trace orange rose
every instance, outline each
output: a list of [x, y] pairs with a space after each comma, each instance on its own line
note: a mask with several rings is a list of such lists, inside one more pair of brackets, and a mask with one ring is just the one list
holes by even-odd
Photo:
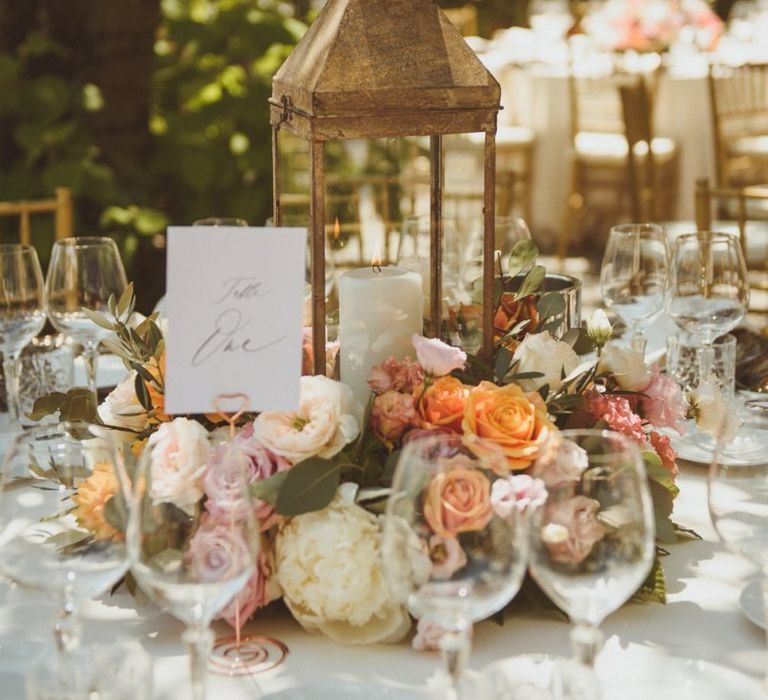
[[[449, 376], [439, 378], [424, 391], [418, 400], [417, 410], [420, 427], [425, 429], [444, 428], [458, 433], [462, 433], [462, 422], [466, 402], [471, 389], [456, 378]], [[415, 391], [417, 397], [423, 387], [419, 386]]]
[[[481, 382], [471, 393], [466, 403], [464, 419], [462, 424], [464, 435], [471, 439], [465, 441], [468, 447], [480, 457], [487, 458], [497, 457], [499, 452], [504, 456], [510, 469], [525, 469], [533, 462], [555, 428], [549, 421], [545, 411], [529, 398], [518, 385], [512, 384], [503, 387], [487, 382]], [[483, 439], [493, 444], [490, 449], [483, 445]]]
[[428, 485], [424, 503], [424, 516], [434, 533], [442, 537], [453, 537], [462, 532], [480, 531], [486, 526], [492, 517], [493, 511], [490, 499], [490, 482], [487, 476], [480, 470], [465, 456], [460, 455], [451, 459], [444, 470], [438, 473]]
[[124, 535], [115, 528], [105, 519], [104, 510], [108, 501], [118, 493], [118, 484], [112, 465], [100, 461], [94, 467], [92, 474], [79, 485], [76, 493], [72, 496], [72, 500], [75, 504], [73, 514], [79, 525], [91, 531], [96, 540], [108, 540], [123, 541]]

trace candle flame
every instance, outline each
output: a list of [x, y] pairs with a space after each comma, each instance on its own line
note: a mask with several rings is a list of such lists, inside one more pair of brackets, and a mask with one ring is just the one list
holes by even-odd
[[333, 236], [334, 240], [338, 240], [340, 236], [341, 230], [339, 219], [337, 216], [334, 223]]
[[377, 250], [372, 257], [371, 262], [372, 269], [376, 272], [381, 272], [382, 258], [380, 252]]

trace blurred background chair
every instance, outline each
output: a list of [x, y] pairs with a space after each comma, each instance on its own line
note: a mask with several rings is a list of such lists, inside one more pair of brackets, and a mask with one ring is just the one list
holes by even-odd
[[708, 82], [716, 167], [716, 185], [721, 188], [728, 187], [741, 187], [768, 182], [768, 64], [753, 63], [736, 66], [717, 64], [709, 65]]
[[653, 126], [654, 95], [659, 76], [659, 68], [646, 72], [625, 72], [612, 66], [610, 70], [599, 73], [582, 73], [573, 66], [568, 79], [570, 104], [572, 149], [570, 190], [558, 245], [558, 257], [565, 259], [569, 244], [588, 222], [592, 229], [599, 228], [601, 221], [642, 220], [645, 212], [653, 212], [658, 219], [671, 218], [676, 199], [678, 159], [678, 147], [672, 139], [655, 136]]
[[56, 188], [54, 198], [38, 200], [0, 201], [0, 217], [19, 217], [19, 241], [23, 244], [31, 244], [32, 240], [31, 216], [39, 214], [54, 214], [55, 226], [54, 230], [56, 240], [71, 237], [73, 233], [73, 203], [71, 191], [67, 188]]

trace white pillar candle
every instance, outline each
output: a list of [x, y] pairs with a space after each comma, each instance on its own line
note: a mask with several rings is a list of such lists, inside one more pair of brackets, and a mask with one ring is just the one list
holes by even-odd
[[392, 356], [401, 359], [415, 354], [411, 341], [412, 334], [423, 332], [423, 306], [422, 275], [392, 266], [380, 268], [361, 268], [344, 273], [339, 280], [339, 328], [341, 381], [351, 387], [356, 398], [365, 406], [370, 398], [370, 389], [367, 382], [373, 366]]

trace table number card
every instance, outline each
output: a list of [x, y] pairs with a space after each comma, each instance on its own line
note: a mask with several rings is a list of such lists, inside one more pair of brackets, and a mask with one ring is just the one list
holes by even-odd
[[[291, 410], [298, 408], [301, 365], [306, 229], [296, 228], [208, 227], [197, 226], [168, 228], [167, 297], [168, 324], [165, 405], [169, 415], [214, 412], [217, 399], [221, 395], [238, 393], [247, 394], [251, 410]], [[224, 410], [237, 410], [238, 406], [220, 402]]]

